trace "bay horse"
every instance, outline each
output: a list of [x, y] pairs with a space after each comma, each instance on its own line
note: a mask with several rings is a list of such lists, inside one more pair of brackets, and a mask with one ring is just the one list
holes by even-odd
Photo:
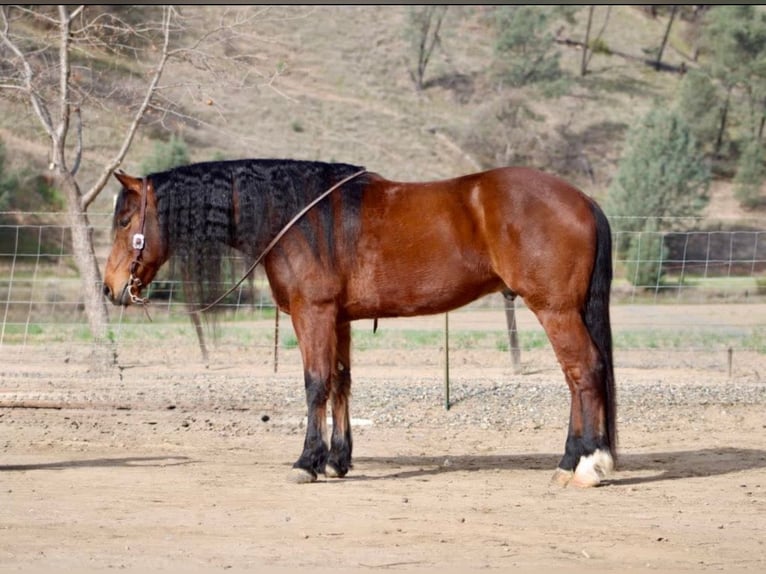
[[[562, 179], [531, 168], [506, 167], [434, 182], [394, 182], [354, 165], [293, 160], [255, 159], [196, 163], [141, 178], [115, 172], [121, 186], [113, 219], [113, 243], [104, 272], [104, 293], [116, 306], [143, 302], [141, 292], [171, 255], [179, 258], [193, 278], [198, 301], [209, 301], [218, 285], [224, 251], [233, 248], [256, 260], [266, 249], [263, 264], [276, 306], [291, 317], [302, 356], [308, 415], [304, 446], [289, 475], [294, 482], [313, 482], [322, 473], [329, 477], [345, 477], [352, 465], [352, 445], [349, 409], [351, 378], [351, 322], [360, 319], [443, 313], [495, 291], [522, 297], [544, 327], [572, 395], [565, 450], [552, 479], [560, 485], [595, 486], [613, 469], [616, 446], [616, 412], [609, 305], [612, 270], [610, 225], [595, 201]], [[327, 439], [326, 417], [328, 400], [333, 414], [332, 434]]]

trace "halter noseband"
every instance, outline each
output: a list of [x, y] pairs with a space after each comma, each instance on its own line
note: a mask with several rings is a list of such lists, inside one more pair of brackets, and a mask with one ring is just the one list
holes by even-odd
[[142, 286], [142, 282], [136, 275], [136, 271], [141, 263], [142, 253], [145, 246], [145, 237], [144, 233], [146, 210], [148, 195], [148, 180], [145, 176], [142, 180], [141, 201], [139, 215], [139, 231], [132, 236], [132, 245], [134, 252], [132, 261], [130, 265], [130, 274], [128, 286], [128, 292], [132, 303], [144, 305], [148, 304], [148, 299], [140, 297], [133, 289], [138, 289]]

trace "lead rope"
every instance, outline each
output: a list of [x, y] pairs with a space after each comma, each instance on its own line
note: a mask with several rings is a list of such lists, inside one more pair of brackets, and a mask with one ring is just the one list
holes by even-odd
[[261, 253], [248, 268], [239, 281], [218, 298], [201, 309], [191, 311], [188, 313], [202, 313], [207, 311], [219, 303], [240, 286], [261, 261], [272, 249], [285, 234], [292, 228], [294, 224], [304, 216], [310, 209], [337, 189], [348, 182], [365, 173], [368, 170], [362, 169], [343, 179], [328, 189], [308, 204], [289, 221], [271, 241]]

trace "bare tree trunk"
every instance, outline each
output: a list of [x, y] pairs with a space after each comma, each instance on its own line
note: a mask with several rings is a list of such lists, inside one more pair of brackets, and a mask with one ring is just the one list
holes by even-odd
[[67, 197], [68, 214], [72, 239], [74, 260], [81, 277], [82, 285], [82, 295], [84, 308], [91, 334], [96, 342], [101, 343], [108, 341], [108, 315], [102, 289], [102, 280], [96, 256], [93, 247], [92, 232], [86, 212], [80, 209], [81, 195], [80, 189], [74, 177], [64, 170], [59, 179], [61, 186]]
[[583, 77], [587, 74], [588, 56], [589, 51], [590, 35], [593, 17], [595, 6], [591, 5], [589, 8], [588, 18], [585, 37], [583, 45], [583, 51], [581, 63], [581, 68], [580, 72]]
[[[53, 167], [66, 196], [72, 237], [74, 259], [81, 277], [83, 302], [86, 315], [94, 342], [101, 343], [106, 342], [108, 327], [108, 316], [101, 286], [101, 279], [91, 237], [91, 231], [87, 215], [82, 205], [82, 194], [76, 180], [74, 169], [70, 171], [67, 167], [65, 147], [70, 125], [72, 107], [70, 99], [70, 85], [71, 67], [69, 58], [70, 40], [70, 24], [75, 12], [82, 11], [82, 6], [70, 15], [65, 6], [59, 6], [60, 41], [59, 46], [59, 106], [58, 122], [51, 136]], [[79, 155], [75, 160], [75, 165], [79, 166], [80, 160]], [[81, 142], [78, 142], [78, 151], [81, 151]]]
[[728, 87], [726, 99], [721, 113], [718, 133], [716, 139], [714, 150], [714, 154], [718, 156], [722, 147], [724, 134], [726, 129], [732, 87]]
[[669, 37], [670, 31], [676, 15], [678, 7], [677, 5], [673, 5], [672, 8], [670, 18], [667, 26], [665, 32], [661, 45], [658, 52], [657, 58], [654, 66], [658, 69], [660, 68], [662, 56]]
[[439, 33], [441, 25], [448, 6], [442, 6], [436, 5], [414, 8], [412, 10], [420, 10], [417, 12], [413, 12], [411, 16], [415, 28], [418, 56], [417, 68], [413, 78], [415, 81], [418, 92], [424, 88], [424, 80], [426, 68], [433, 52], [436, 46], [440, 41]]
[[514, 375], [522, 373], [520, 348], [518, 338], [518, 332], [515, 313], [515, 294], [509, 291], [503, 291], [503, 295], [505, 302], [505, 311], [509, 340], [509, 347]]

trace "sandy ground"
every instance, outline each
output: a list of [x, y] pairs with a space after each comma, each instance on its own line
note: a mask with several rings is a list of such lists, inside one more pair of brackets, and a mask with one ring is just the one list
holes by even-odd
[[0, 571], [168, 570], [203, 571], [457, 571], [495, 569], [523, 571], [765, 571], [766, 563], [766, 362], [761, 354], [739, 354], [732, 374], [700, 352], [688, 360], [640, 351], [618, 354], [620, 459], [617, 471], [601, 488], [582, 490], [554, 487], [548, 482], [562, 452], [568, 413], [568, 391], [549, 352], [525, 352], [523, 375], [513, 375], [505, 355], [481, 350], [454, 357], [451, 410], [444, 410], [440, 366], [406, 351], [357, 353], [354, 372], [354, 468], [347, 478], [297, 486], [285, 480], [303, 442], [304, 399], [297, 353], [286, 353], [276, 375], [267, 358], [228, 351], [215, 353], [208, 367], [199, 362], [194, 347], [123, 352], [119, 368], [97, 368], [85, 357], [63, 355], [51, 347], [8, 356], [0, 364]]

